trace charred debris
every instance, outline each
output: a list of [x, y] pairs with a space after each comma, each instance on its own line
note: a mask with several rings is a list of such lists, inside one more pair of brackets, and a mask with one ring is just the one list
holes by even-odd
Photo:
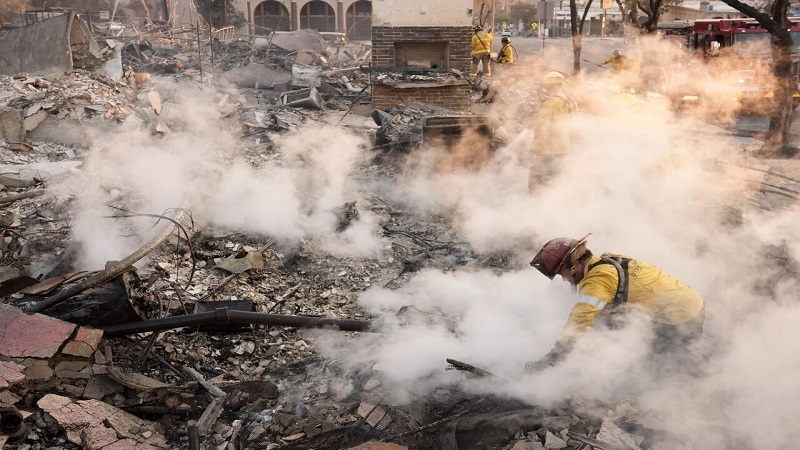
[[[629, 404], [607, 405], [564, 404], [549, 409], [469, 389], [474, 380], [492, 383], [490, 372], [456, 361], [442, 361], [442, 369], [456, 369], [458, 383], [403, 393], [383, 384], [381, 368], [369, 364], [348, 370], [316, 353], [314, 327], [330, 333], [381, 333], [381, 321], [366, 315], [355, 299], [371, 285], [399, 286], [421, 268], [489, 267], [502, 272], [513, 265], [507, 254], [476, 254], [442, 216], [419, 217], [374, 194], [365, 205], [350, 201], [337, 210], [338, 232], [345, 231], [366, 210], [380, 217], [383, 234], [391, 243], [379, 257], [368, 259], [332, 257], [309, 240], [292, 249], [280, 249], [270, 238], [198, 227], [187, 209], [150, 214], [160, 231], [121, 261], [111, 261], [103, 268], [75, 267], [81, 248], [70, 242], [70, 206], [74, 199], [48, 191], [50, 182], [79, 173], [96, 131], [131, 123], [158, 139], [181, 130], [181, 117], [174, 115], [169, 103], [181, 101], [161, 80], [213, 87], [219, 120], [234, 122], [242, 131], [241, 155], [256, 167], [276, 160], [269, 137], [314, 120], [346, 127], [370, 137], [376, 158], [361, 169], [365, 177], [395, 177], [403, 170], [404, 156], [426, 139], [454, 143], [465, 129], [477, 130], [489, 150], [502, 141], [493, 118], [415, 102], [383, 111], [369, 108], [368, 43], [328, 43], [310, 30], [239, 40], [205, 30], [150, 26], [129, 34], [94, 35], [75, 15], [69, 14], [38, 25], [0, 33], [0, 79], [0, 230], [0, 446], [11, 449], [80, 448], [91, 449], [387, 449], [691, 449], [679, 434], [657, 429], [657, 420]], [[764, 178], [748, 200], [761, 208], [778, 208], [794, 200], [793, 179], [778, 176], [768, 167], [757, 169]], [[122, 193], [108, 220], [122, 220], [134, 214]], [[65, 47], [43, 47], [31, 58], [25, 44], [50, 37]], [[401, 310], [397, 316], [432, 312]]]

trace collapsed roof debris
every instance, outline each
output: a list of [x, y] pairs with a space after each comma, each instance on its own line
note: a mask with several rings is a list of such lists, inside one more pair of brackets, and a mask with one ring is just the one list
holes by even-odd
[[0, 75], [15, 75], [19, 73], [28, 73], [53, 78], [62, 77], [74, 69], [81, 68], [90, 69], [97, 66], [105, 58], [87, 26], [73, 13], [65, 14], [25, 27], [0, 31]]

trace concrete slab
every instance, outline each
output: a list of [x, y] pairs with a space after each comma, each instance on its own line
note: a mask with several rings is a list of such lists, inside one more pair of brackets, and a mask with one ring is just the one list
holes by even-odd
[[51, 358], [59, 351], [65, 341], [71, 337], [76, 325], [65, 322], [39, 314], [28, 315], [18, 308], [7, 305], [0, 304], [0, 355], [13, 358]]
[[72, 341], [68, 342], [61, 353], [67, 355], [88, 358], [96, 351], [103, 335], [103, 331], [98, 329], [93, 329], [84, 327], [80, 327]]
[[0, 361], [0, 389], [6, 388], [24, 379], [25, 377], [23, 373], [25, 367], [10, 361]]
[[68, 398], [54, 394], [47, 394], [37, 402], [37, 406], [51, 415], [66, 432], [68, 440], [77, 445], [82, 445], [91, 450], [104, 449], [148, 449], [167, 448], [165, 438], [157, 429], [155, 424], [145, 421], [103, 402], [95, 400], [86, 400], [74, 401]]

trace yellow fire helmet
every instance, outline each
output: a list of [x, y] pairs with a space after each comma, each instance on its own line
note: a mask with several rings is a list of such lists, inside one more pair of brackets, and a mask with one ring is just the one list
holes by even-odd
[[543, 79], [543, 83], [562, 83], [562, 85], [565, 81], [565, 78], [561, 73], [556, 71], [553, 71], [546, 74]]

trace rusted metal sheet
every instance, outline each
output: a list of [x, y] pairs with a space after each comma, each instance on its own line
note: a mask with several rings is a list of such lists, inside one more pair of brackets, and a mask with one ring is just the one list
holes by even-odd
[[100, 64], [100, 50], [87, 26], [73, 13], [68, 13], [26, 27], [14, 28], [0, 32], [0, 74], [13, 75], [24, 73], [49, 78], [60, 77], [76, 68], [89, 68]]

